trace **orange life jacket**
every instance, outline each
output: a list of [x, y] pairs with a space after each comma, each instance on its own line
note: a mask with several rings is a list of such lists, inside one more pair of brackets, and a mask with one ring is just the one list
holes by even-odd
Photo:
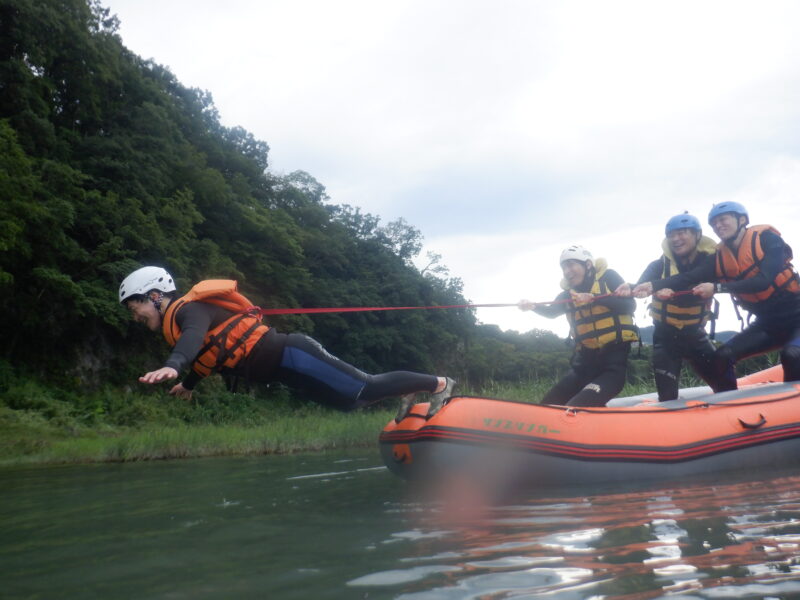
[[237, 291], [237, 282], [233, 280], [204, 280], [195, 285], [187, 294], [169, 303], [162, 321], [162, 332], [168, 344], [174, 347], [181, 335], [181, 331], [176, 322], [177, 311], [188, 302], [201, 302], [219, 306], [236, 314], [208, 331], [204, 339], [203, 345], [192, 363], [192, 369], [198, 374], [205, 377], [225, 367], [232, 368], [249, 353], [258, 340], [268, 331], [269, 327], [262, 323], [260, 315], [252, 310], [257, 308], [246, 298]]
[[[761, 232], [768, 231], [780, 236], [779, 232], [770, 225], [755, 225], [747, 228], [735, 255], [724, 242], [718, 244], [716, 252], [716, 275], [718, 280], [723, 282], [744, 280], [756, 276], [760, 271], [760, 265], [764, 257], [764, 251], [760, 242]], [[794, 293], [800, 293], [800, 287], [797, 274], [794, 270], [790, 261], [792, 257], [791, 251], [788, 247], [784, 267], [776, 276], [771, 285], [764, 290], [756, 293], [740, 294], [735, 295], [738, 300], [751, 304], [763, 301], [772, 296], [776, 291], [785, 290]]]

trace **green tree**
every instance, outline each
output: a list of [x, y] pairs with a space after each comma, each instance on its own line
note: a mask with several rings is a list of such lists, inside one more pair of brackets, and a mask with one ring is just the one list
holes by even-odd
[[[207, 277], [235, 277], [246, 295], [264, 307], [431, 306], [466, 304], [462, 285], [433, 253], [422, 270], [413, 266], [422, 246], [422, 232], [401, 218], [382, 226], [378, 217], [351, 206], [334, 204], [321, 182], [302, 170], [281, 177], [267, 172], [270, 146], [240, 127], [224, 128], [210, 92], [183, 86], [167, 68], [128, 52], [117, 35], [118, 20], [95, 0], [0, 0], [0, 313], [0, 328], [8, 334], [0, 359], [64, 382], [130, 381], [131, 373], [164, 354], [163, 342], [131, 325], [115, 294], [123, 275], [143, 264], [158, 264], [174, 272], [180, 288]], [[547, 369], [548, 353], [561, 356], [544, 334], [531, 339], [476, 326], [474, 311], [433, 309], [272, 318], [278, 328], [313, 333], [333, 352], [367, 370], [407, 369], [452, 374], [460, 378], [521, 380]]]

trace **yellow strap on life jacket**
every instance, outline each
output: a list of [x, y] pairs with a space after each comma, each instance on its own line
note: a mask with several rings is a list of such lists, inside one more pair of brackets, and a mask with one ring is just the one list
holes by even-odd
[[[649, 306], [649, 312], [654, 321], [663, 322], [678, 329], [690, 326], [704, 326], [711, 317], [710, 302], [699, 297], [685, 295], [681, 305], [668, 301], [659, 300], [654, 295]], [[664, 279], [679, 274], [678, 262], [670, 248], [669, 241], [665, 238], [662, 242], [662, 265], [661, 278]], [[702, 235], [696, 247], [698, 253], [707, 255], [715, 253], [717, 244], [710, 238]]]
[[[590, 349], [598, 349], [610, 343], [617, 342], [631, 342], [639, 340], [638, 333], [631, 314], [618, 314], [605, 306], [592, 302], [578, 306], [570, 303], [566, 313], [572, 329], [572, 333], [576, 343]], [[596, 262], [595, 280], [590, 290], [591, 294], [596, 296], [610, 293], [605, 277], [607, 269], [606, 264]]]

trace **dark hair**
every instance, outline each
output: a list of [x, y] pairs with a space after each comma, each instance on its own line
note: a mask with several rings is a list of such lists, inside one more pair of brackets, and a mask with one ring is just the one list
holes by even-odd
[[147, 299], [147, 296], [144, 294], [132, 294], [121, 301], [124, 306], [127, 307], [129, 302], [133, 300], [134, 301], [141, 302]]
[[178, 296], [177, 291], [163, 292], [157, 289], [153, 289], [143, 294], [133, 294], [123, 300], [122, 302], [127, 308], [127, 303], [132, 300], [140, 302], [144, 301], [149, 300], [149, 293], [153, 291], [158, 292], [162, 294], [163, 298], [173, 300]]

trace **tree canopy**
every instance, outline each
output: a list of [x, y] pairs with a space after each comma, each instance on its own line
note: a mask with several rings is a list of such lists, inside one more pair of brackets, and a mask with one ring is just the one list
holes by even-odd
[[[240, 127], [223, 127], [210, 92], [183, 86], [167, 68], [127, 51], [117, 34], [118, 20], [95, 0], [0, 0], [0, 325], [7, 341], [0, 353], [6, 363], [67, 382], [127, 381], [135, 370], [164, 354], [157, 337], [130, 324], [115, 294], [121, 278], [140, 265], [153, 264], [168, 268], [184, 291], [196, 280], [213, 277], [237, 279], [244, 294], [263, 307], [436, 305], [465, 304], [461, 281], [450, 276], [435, 254], [421, 271], [412, 263], [422, 247], [422, 233], [402, 218], [382, 226], [380, 218], [352, 206], [335, 204], [313, 175], [299, 171], [282, 177], [269, 172], [269, 145]], [[564, 344], [550, 333], [512, 334], [478, 324], [469, 309], [282, 317], [271, 320], [281, 329], [310, 332], [336, 354], [366, 370], [409, 369], [468, 377], [477, 384], [486, 378], [519, 379], [538, 376], [566, 363]], [[543, 357], [556, 350], [558, 359]]]

